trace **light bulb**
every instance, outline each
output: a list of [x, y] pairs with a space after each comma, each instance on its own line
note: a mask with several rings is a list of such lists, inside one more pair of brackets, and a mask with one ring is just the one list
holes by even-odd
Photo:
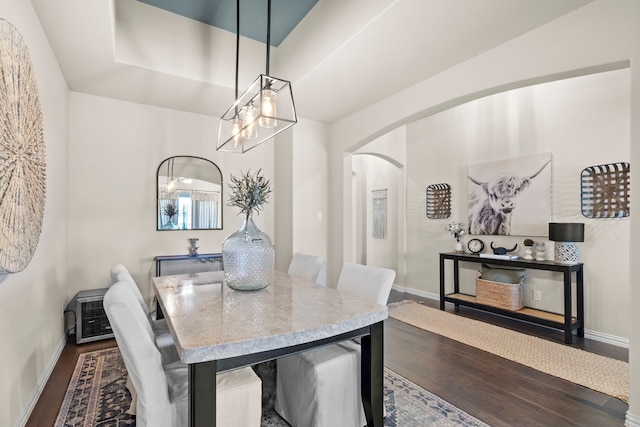
[[232, 126], [232, 136], [234, 143], [234, 148], [237, 148], [241, 143], [242, 145], [242, 120], [237, 117], [233, 119]]
[[249, 139], [253, 139], [257, 138], [257, 126], [255, 122], [257, 117], [257, 109], [252, 102], [242, 108], [242, 119], [246, 126], [242, 132], [242, 137]]
[[277, 120], [273, 117], [276, 117], [277, 113], [276, 108], [276, 92], [272, 90], [270, 84], [268, 84], [261, 90], [261, 109], [260, 114], [259, 125], [264, 128], [273, 128], [277, 126]]

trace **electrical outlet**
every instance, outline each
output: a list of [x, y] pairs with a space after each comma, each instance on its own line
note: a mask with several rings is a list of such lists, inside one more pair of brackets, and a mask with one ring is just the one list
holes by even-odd
[[541, 290], [534, 290], [533, 293], [533, 300], [540, 301], [541, 301], [542, 297], [542, 295]]

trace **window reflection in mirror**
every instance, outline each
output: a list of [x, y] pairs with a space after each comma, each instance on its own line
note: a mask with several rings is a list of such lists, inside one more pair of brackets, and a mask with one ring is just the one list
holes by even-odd
[[188, 156], [176, 156], [164, 160], [157, 169], [157, 230], [187, 230], [222, 229], [222, 174], [216, 164], [203, 158]]

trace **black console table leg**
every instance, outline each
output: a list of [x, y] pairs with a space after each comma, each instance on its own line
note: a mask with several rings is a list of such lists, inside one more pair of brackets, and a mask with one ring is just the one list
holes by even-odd
[[572, 343], [572, 303], [571, 280], [571, 272], [567, 270], [564, 274], [564, 325], [565, 343], [570, 344]]
[[576, 290], [577, 320], [579, 326], [577, 330], [577, 337], [584, 337], [584, 298], [583, 275], [583, 269], [576, 270]]
[[440, 254], [439, 262], [440, 274], [440, 310], [444, 310], [445, 306], [445, 300], [444, 302], [445, 292], [445, 275], [444, 277], [445, 259], [443, 255], [443, 254]]

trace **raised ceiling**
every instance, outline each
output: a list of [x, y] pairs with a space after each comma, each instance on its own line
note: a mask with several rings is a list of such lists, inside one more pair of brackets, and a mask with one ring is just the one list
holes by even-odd
[[[299, 117], [331, 123], [412, 86], [587, 4], [592, 0], [324, 0], [316, 3], [277, 48], [271, 48], [271, 75], [291, 81]], [[221, 117], [234, 98], [235, 34], [135, 0], [31, 0], [70, 89], [74, 91]], [[242, 92], [265, 69], [265, 45], [243, 36], [240, 49], [239, 85]], [[295, 0], [273, 0], [275, 9], [278, 3], [290, 4]]]
[[[139, 1], [212, 26], [235, 33], [236, 29], [236, 2], [232, 0], [137, 0]], [[278, 46], [313, 7], [319, 0], [298, 0], [292, 1], [272, 0], [271, 36], [270, 42], [272, 46]], [[240, 0], [240, 32], [243, 36], [266, 44], [267, 24], [267, 0]]]

